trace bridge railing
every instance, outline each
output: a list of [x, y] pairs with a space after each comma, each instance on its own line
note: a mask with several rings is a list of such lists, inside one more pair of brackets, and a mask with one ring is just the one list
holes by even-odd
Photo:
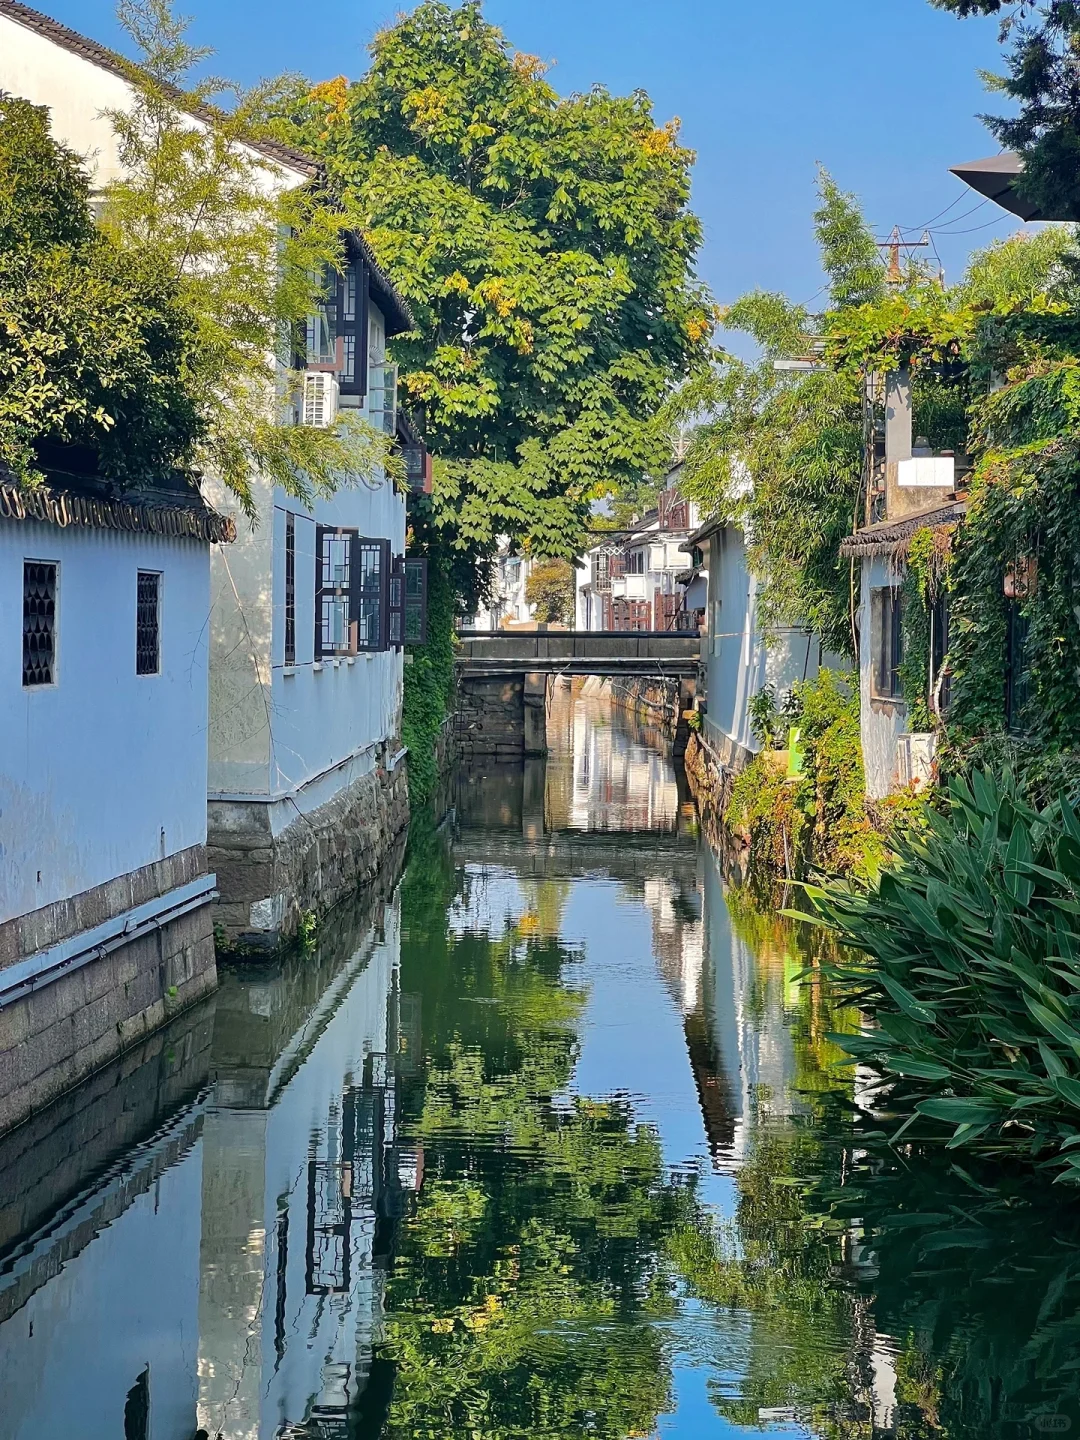
[[579, 667], [591, 664], [628, 665], [650, 662], [674, 662], [683, 667], [695, 663], [700, 655], [700, 635], [695, 631], [500, 631], [491, 632], [459, 631], [460, 657], [466, 667], [472, 662], [482, 667], [498, 663], [528, 669], [531, 665], [550, 670], [561, 663]]

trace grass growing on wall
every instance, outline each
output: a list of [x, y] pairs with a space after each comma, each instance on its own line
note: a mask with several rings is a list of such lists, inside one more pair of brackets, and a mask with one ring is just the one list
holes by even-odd
[[447, 565], [440, 557], [432, 557], [429, 562], [428, 585], [428, 621], [426, 646], [410, 646], [407, 653], [411, 658], [404, 671], [402, 737], [409, 751], [409, 801], [415, 807], [423, 804], [434, 794], [439, 778], [435, 749], [438, 736], [449, 710], [454, 684], [454, 595]]

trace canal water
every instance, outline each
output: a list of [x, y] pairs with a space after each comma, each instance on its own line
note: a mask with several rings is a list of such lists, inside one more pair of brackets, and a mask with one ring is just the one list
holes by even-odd
[[459, 775], [446, 823], [415, 825], [404, 877], [375, 902], [333, 914], [312, 949], [272, 965], [225, 971], [218, 995], [0, 1143], [0, 1436], [5, 1440], [257, 1440], [341, 1437], [447, 1440], [654, 1436], [985, 1437], [1080, 1433], [1080, 1231], [1076, 1203], [1027, 1180], [890, 1150], [881, 1137], [890, 1129], [830, 1036], [857, 1026], [814, 977], [820, 944], [721, 876], [662, 739], [623, 713], [565, 695], [551, 709], [548, 761]]

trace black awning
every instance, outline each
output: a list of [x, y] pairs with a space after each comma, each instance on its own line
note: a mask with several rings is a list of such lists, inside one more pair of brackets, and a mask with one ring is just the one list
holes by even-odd
[[950, 171], [971, 188], [1024, 221], [1075, 221], [1080, 219], [1080, 213], [1046, 215], [1036, 204], [1022, 196], [1015, 187], [1015, 183], [1023, 172], [1024, 165], [1021, 156], [1014, 152], [1004, 152], [998, 155], [952, 167]]

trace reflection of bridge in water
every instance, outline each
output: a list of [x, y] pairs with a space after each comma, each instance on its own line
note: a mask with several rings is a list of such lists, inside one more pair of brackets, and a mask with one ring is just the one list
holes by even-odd
[[602, 874], [619, 881], [643, 881], [656, 875], [661, 865], [665, 874], [693, 883], [697, 867], [697, 852], [691, 839], [674, 834], [667, 836], [647, 833], [566, 831], [530, 836], [509, 830], [473, 829], [465, 825], [455, 832], [454, 855], [462, 864], [503, 865], [525, 878], [569, 878]]

